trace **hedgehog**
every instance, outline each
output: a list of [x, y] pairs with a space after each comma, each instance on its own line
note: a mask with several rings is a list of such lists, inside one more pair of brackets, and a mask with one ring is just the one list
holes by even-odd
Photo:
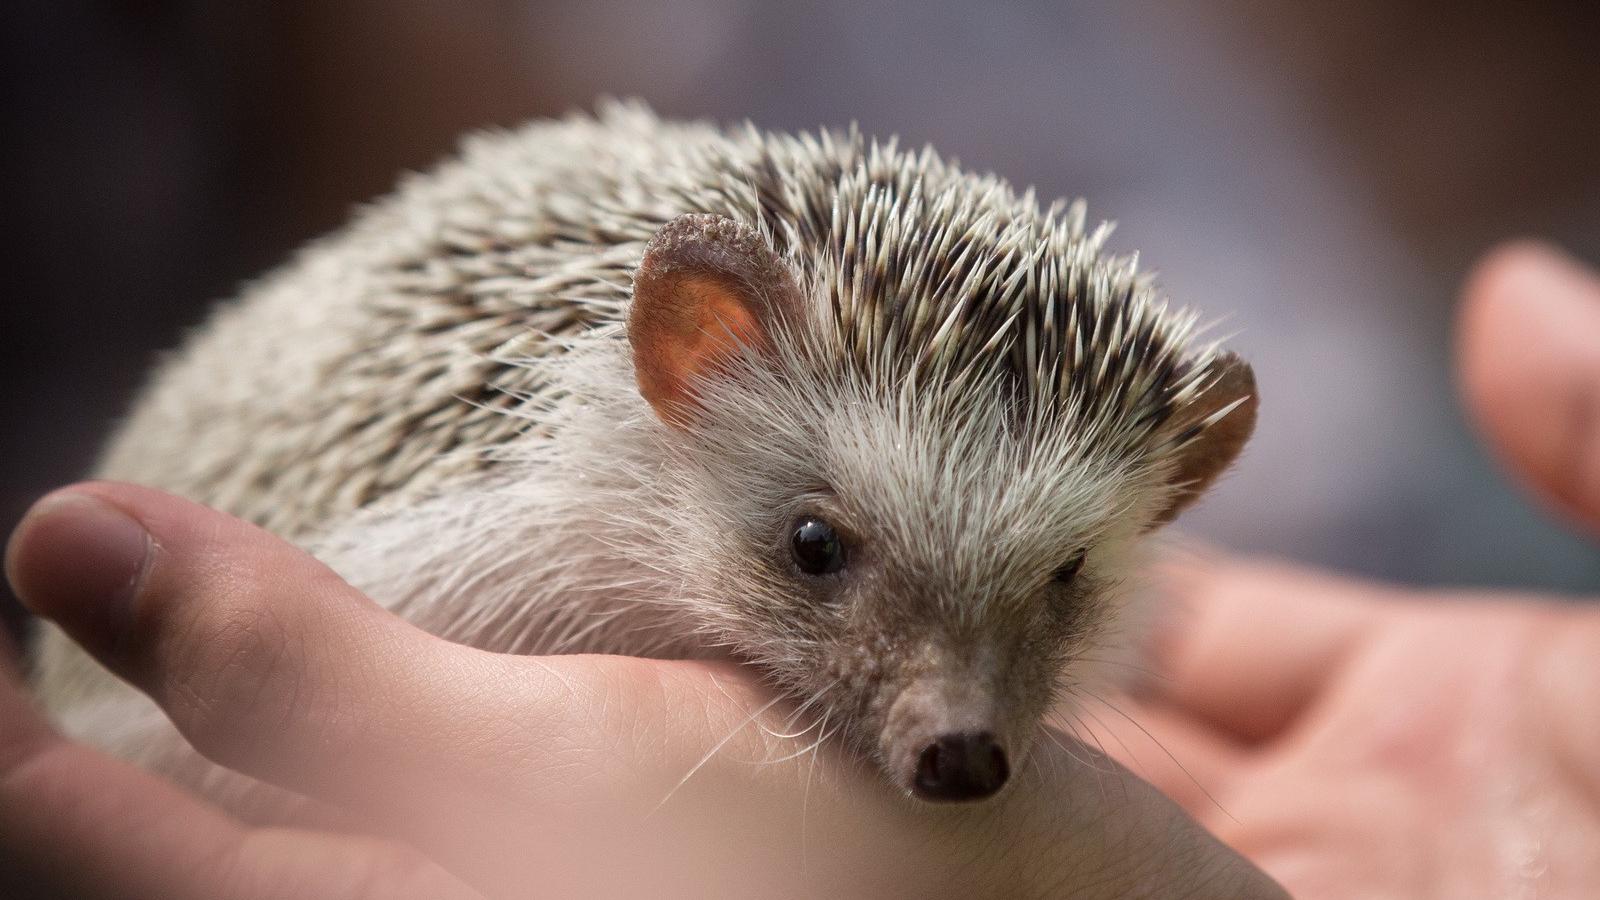
[[[457, 157], [401, 186], [225, 305], [162, 364], [107, 448], [97, 475], [155, 485], [253, 521], [306, 548], [394, 611], [439, 636], [496, 652], [732, 659], [755, 669], [830, 739], [875, 762], [889, 782], [922, 801], [973, 801], [996, 794], [1026, 760], [1047, 713], [1135, 652], [1145, 614], [1129, 586], [1150, 533], [1198, 498], [1237, 456], [1253, 429], [1258, 398], [1249, 364], [1201, 337], [1194, 314], [1169, 305], [1133, 257], [1107, 253], [1108, 224], [1089, 231], [1082, 201], [1045, 206], [1001, 179], [849, 130], [796, 135], [661, 120], [639, 104], [467, 138]], [[177, 738], [129, 723], [130, 692], [52, 629], [38, 647], [39, 692], [71, 731], [156, 767], [181, 768], [148, 748]]]

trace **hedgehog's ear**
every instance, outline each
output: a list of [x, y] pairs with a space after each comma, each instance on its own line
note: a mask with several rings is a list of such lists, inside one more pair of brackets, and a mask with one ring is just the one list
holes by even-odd
[[801, 300], [792, 271], [755, 230], [726, 217], [689, 213], [667, 223], [651, 238], [634, 279], [633, 304], [627, 320], [639, 391], [665, 422], [682, 428], [701, 409], [693, 387], [697, 379], [715, 375], [747, 348], [766, 352], [781, 321], [795, 321]]
[[1252, 368], [1235, 354], [1226, 351], [1213, 359], [1201, 381], [1207, 387], [1169, 428], [1170, 439], [1176, 448], [1176, 464], [1171, 483], [1173, 490], [1167, 505], [1154, 519], [1151, 528], [1167, 523], [1200, 496], [1237, 457], [1254, 430], [1259, 402]]

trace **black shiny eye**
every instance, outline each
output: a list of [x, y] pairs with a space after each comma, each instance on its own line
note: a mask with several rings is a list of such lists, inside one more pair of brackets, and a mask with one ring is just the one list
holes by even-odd
[[795, 562], [803, 572], [813, 575], [825, 575], [837, 572], [845, 565], [845, 555], [843, 542], [832, 526], [822, 519], [814, 517], [804, 517], [795, 521], [791, 537], [791, 549]]
[[1086, 550], [1081, 550], [1076, 553], [1065, 563], [1055, 570], [1052, 574], [1053, 580], [1061, 584], [1069, 584], [1074, 581], [1084, 564], [1087, 552]]

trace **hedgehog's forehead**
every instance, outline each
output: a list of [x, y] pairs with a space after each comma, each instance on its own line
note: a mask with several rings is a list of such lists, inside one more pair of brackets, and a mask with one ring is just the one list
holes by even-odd
[[1092, 543], [1117, 525], [1117, 515], [1133, 507], [1130, 494], [1139, 488], [1139, 467], [1064, 429], [1018, 427], [971, 404], [962, 415], [886, 405], [859, 404], [837, 416], [838, 426], [822, 437], [821, 460], [848, 507], [853, 508], [881, 540], [896, 544], [896, 552], [929, 573], [951, 568], [986, 575], [1021, 564], [1024, 570], [1036, 569], [1035, 557], [1055, 558], [1079, 543]]
[[712, 408], [719, 423], [706, 437], [722, 446], [708, 456], [720, 460], [721, 476], [742, 481], [758, 472], [763, 487], [742, 493], [778, 507], [819, 489], [830, 492], [854, 525], [896, 548], [896, 555], [927, 570], [998, 571], [1038, 553], [1052, 557], [1117, 528], [1121, 514], [1134, 508], [1148, 471], [1147, 460], [1066, 416], [1020, 416], [995, 379], [966, 387], [921, 385], [904, 379], [888, 380], [845, 368], [810, 368], [814, 361], [790, 357], [776, 368], [760, 368], [720, 386]]

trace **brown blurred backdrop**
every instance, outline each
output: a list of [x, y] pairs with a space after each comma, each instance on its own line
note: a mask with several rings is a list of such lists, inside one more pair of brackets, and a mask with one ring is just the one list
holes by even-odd
[[1549, 236], [1590, 261], [1600, 260], [1600, 6], [1582, 2], [1502, 4], [1357, 1], [1316, 7], [1247, 0], [1115, 4], [691, 0], [671, 4], [406, 0], [55, 1], [0, 11], [0, 87], [4, 100], [6, 298], [0, 306], [0, 525], [7, 528], [39, 492], [81, 476], [151, 360], [214, 302], [390, 185], [399, 171], [425, 166], [449, 151], [460, 132], [585, 107], [599, 94], [642, 96], [663, 113], [794, 129], [859, 122], [868, 133], [898, 134], [1052, 195], [1085, 195], [1092, 215], [1120, 220], [1117, 248], [1141, 250], [1175, 297], [1216, 315], [1256, 366], [1264, 391], [1262, 430], [1239, 471], [1186, 527], [1224, 543], [1413, 582], [1528, 584], [1574, 591], [1600, 588], [1600, 554], [1532, 509], [1473, 444], [1449, 384], [1448, 334], [1455, 287], [1471, 260], [1494, 240], [1523, 234]]

